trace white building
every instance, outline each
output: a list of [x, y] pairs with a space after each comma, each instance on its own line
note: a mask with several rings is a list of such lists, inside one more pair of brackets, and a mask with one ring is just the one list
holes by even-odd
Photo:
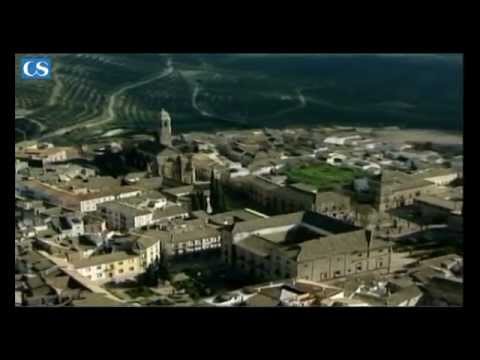
[[82, 219], [78, 217], [65, 217], [64, 219], [66, 223], [67, 227], [63, 229], [62, 230], [62, 237], [76, 238], [84, 234], [85, 232], [84, 227], [84, 223]]
[[438, 186], [446, 185], [458, 178], [458, 172], [454, 169], [440, 168], [438, 169], [430, 169], [417, 173], [417, 176], [425, 180], [433, 183]]
[[139, 233], [132, 232], [132, 235], [137, 236], [133, 248], [134, 251], [139, 254], [142, 266], [146, 268], [157, 263], [160, 261], [161, 255], [161, 238], [157, 235], [159, 231], [153, 230], [150, 230]]
[[347, 156], [342, 154], [336, 153], [332, 153], [328, 154], [328, 157], [326, 161], [328, 164], [336, 166], [343, 164], [344, 162], [347, 158]]
[[153, 211], [141, 208], [137, 208], [125, 203], [117, 201], [111, 201], [99, 205], [99, 209], [101, 213], [105, 218], [108, 226], [111, 229], [125, 230], [138, 228], [150, 225], [153, 219]]
[[335, 136], [327, 137], [324, 141], [324, 143], [328, 144], [344, 146], [348, 141], [360, 139], [363, 138], [359, 135], [350, 135], [352, 136], [339, 137]]
[[316, 155], [323, 152], [327, 151], [330, 149], [327, 147], [319, 147], [313, 150], [313, 154]]
[[375, 163], [363, 160], [357, 159], [353, 159], [346, 162], [349, 167], [360, 169], [377, 175], [381, 173], [381, 166]]
[[131, 278], [146, 271], [151, 266], [159, 263], [161, 255], [161, 239], [155, 235], [159, 231], [146, 231], [138, 233], [132, 232], [130, 241], [125, 249], [130, 251], [115, 251], [110, 254], [93, 256], [88, 259], [82, 259], [74, 264], [75, 268], [83, 275], [94, 281], [100, 282], [121, 280], [127, 278]]
[[384, 146], [380, 143], [368, 143], [364, 145], [365, 149], [370, 150], [374, 150], [381, 147], [382, 146]]
[[169, 227], [164, 231], [146, 231], [152, 238], [160, 240], [165, 247], [165, 253], [170, 256], [174, 257], [193, 254], [221, 248], [221, 233], [215, 228], [205, 224], [201, 221], [194, 220], [182, 224]]
[[153, 215], [152, 224], [158, 225], [162, 227], [171, 222], [178, 219], [178, 220], [187, 218], [189, 216], [189, 212], [179, 205], [175, 205], [171, 206], [168, 206], [163, 209], [157, 209], [153, 211]]
[[251, 174], [249, 170], [246, 168], [232, 168], [234, 169], [230, 169], [230, 177], [233, 178], [242, 177], [247, 176]]
[[54, 147], [47, 147], [45, 148], [28, 148], [21, 151], [15, 155], [20, 159], [30, 161], [39, 161], [43, 164], [46, 164], [58, 162], [62, 162], [67, 160], [67, 153], [66, 148]]
[[92, 281], [100, 283], [119, 280], [127, 278], [132, 278], [141, 273], [144, 272], [145, 268], [142, 264], [140, 256], [135, 254], [129, 254], [125, 252], [113, 252], [115, 253], [95, 256], [73, 262], [73, 265], [78, 272], [83, 276]]
[[115, 200], [115, 196], [113, 195], [104, 195], [106, 196], [95, 197], [83, 200], [80, 200], [80, 210], [82, 213], [85, 212], [92, 212], [97, 210], [97, 206], [100, 204]]
[[125, 186], [112, 185], [110, 188], [90, 188], [86, 186], [80, 187], [71, 186], [69, 183], [60, 185], [42, 182], [34, 179], [29, 180], [20, 180], [15, 182], [15, 192], [16, 196], [25, 196], [43, 200], [49, 203], [69, 209], [76, 210], [80, 210], [82, 213], [96, 211], [99, 204], [119, 199], [123, 199], [141, 194], [140, 190]]

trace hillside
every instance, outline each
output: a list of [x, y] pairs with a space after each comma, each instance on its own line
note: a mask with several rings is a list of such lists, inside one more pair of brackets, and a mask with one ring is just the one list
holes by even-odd
[[460, 56], [448, 56], [302, 55], [166, 54], [101, 54], [63, 55], [52, 55], [54, 80], [48, 81], [22, 81], [16, 68], [15, 106], [18, 112], [31, 111], [24, 119], [16, 119], [16, 140], [44, 137], [56, 142], [94, 141], [109, 133], [142, 133], [156, 129], [160, 108], [165, 108], [172, 114], [175, 132], [215, 129], [268, 126], [275, 127], [304, 124], [339, 124], [373, 126], [397, 125], [403, 127], [457, 130], [463, 130], [463, 64]]

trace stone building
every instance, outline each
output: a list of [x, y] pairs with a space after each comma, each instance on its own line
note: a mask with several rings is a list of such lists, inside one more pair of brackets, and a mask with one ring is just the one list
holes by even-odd
[[315, 187], [305, 184], [299, 183], [283, 186], [258, 176], [248, 176], [229, 182], [230, 186], [249, 198], [256, 203], [276, 214], [286, 213], [298, 211], [315, 211], [327, 215], [335, 217], [340, 217], [349, 212], [351, 207], [351, 204], [349, 196], [333, 191], [323, 192], [318, 192]]
[[200, 219], [185, 221], [180, 224], [171, 224], [163, 230], [149, 230], [139, 233], [135, 233], [145, 239], [151, 239], [152, 242], [158, 242], [160, 245], [162, 257], [170, 260], [180, 258], [189, 255], [196, 255], [210, 252], [215, 250], [219, 251], [221, 247], [221, 234], [215, 226], [209, 225]]
[[440, 223], [446, 223], [448, 219], [451, 214], [461, 214], [462, 207], [463, 205], [463, 201], [455, 201], [443, 199], [438, 197], [430, 196], [421, 196], [416, 199], [415, 203], [418, 208], [423, 219], [433, 222]]
[[458, 173], [454, 169], [446, 168], [432, 168], [419, 171], [414, 174], [409, 174], [397, 171], [384, 170], [380, 176], [374, 178], [370, 178], [368, 183], [369, 189], [373, 196], [376, 208], [380, 211], [384, 211], [404, 206], [412, 205], [415, 199], [421, 196], [426, 196], [434, 194], [440, 191], [440, 189], [454, 180], [458, 177]]
[[381, 212], [392, 209], [413, 204], [415, 198], [425, 195], [431, 194], [434, 190], [435, 185], [429, 181], [397, 171], [392, 171], [384, 170], [382, 174], [378, 177], [369, 179], [369, 190], [372, 194], [374, 199], [374, 205], [377, 210]]
[[72, 262], [75, 269], [83, 276], [91, 280], [99, 283], [103, 283], [111, 281], [117, 281], [132, 278], [144, 272], [151, 266], [156, 264], [160, 261], [161, 251], [160, 239], [150, 236], [148, 232], [144, 233], [133, 233], [124, 251], [117, 251], [107, 254], [91, 256], [87, 258], [78, 258]]
[[383, 273], [388, 273], [390, 269], [391, 255], [391, 243], [376, 238], [372, 232], [314, 212], [298, 212], [268, 218], [237, 223], [231, 231], [224, 232], [222, 255], [225, 262], [234, 268], [255, 277], [266, 280], [286, 278], [298, 278], [315, 281], [322, 281], [354, 274], [373, 271]]
[[159, 131], [159, 143], [164, 146], [167, 147], [171, 147], [172, 145], [172, 137], [171, 118], [168, 112], [163, 109], [162, 108], [160, 116], [161, 124]]

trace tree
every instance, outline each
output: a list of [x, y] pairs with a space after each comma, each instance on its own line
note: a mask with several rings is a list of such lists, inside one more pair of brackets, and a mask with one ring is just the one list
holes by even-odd
[[410, 161], [409, 168], [409, 170], [414, 171], [418, 170], [418, 168], [415, 163], [414, 161]]
[[202, 209], [200, 201], [199, 194], [200, 193], [196, 192], [192, 194], [191, 193], [192, 208], [194, 211]]
[[225, 193], [224, 190], [222, 183], [217, 179], [216, 178], [217, 186], [216, 184], [217, 192], [217, 197], [218, 207], [218, 211], [221, 212], [225, 211], [226, 207]]
[[157, 264], [155, 263], [151, 263], [146, 269], [144, 273], [140, 276], [140, 280], [144, 285], [149, 286], [156, 286], [158, 281], [158, 273]]
[[218, 180], [212, 170], [210, 182], [210, 199], [212, 208], [214, 212], [223, 212], [226, 208], [226, 202], [224, 189], [222, 184], [219, 179]]
[[198, 194], [199, 199], [200, 201], [200, 205], [202, 210], [207, 210], [207, 197], [204, 193], [203, 191], [199, 191]]
[[214, 212], [216, 211], [218, 207], [217, 192], [217, 185], [216, 181], [213, 170], [211, 173], [210, 182], [210, 201], [212, 208]]
[[183, 182], [182, 176], [183, 172], [182, 165], [182, 160], [181, 156], [178, 156], [176, 159], [176, 165], [175, 163], [176, 170], [175, 172], [176, 180], [180, 182]]

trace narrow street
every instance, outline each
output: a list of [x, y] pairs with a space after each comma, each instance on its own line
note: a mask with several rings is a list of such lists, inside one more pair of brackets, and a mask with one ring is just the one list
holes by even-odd
[[67, 261], [50, 255], [44, 251], [38, 251], [39, 254], [45, 257], [49, 260], [56, 264], [59, 268], [61, 270], [78, 282], [86, 288], [94, 293], [98, 294], [102, 294], [111, 299], [115, 301], [121, 302], [125, 302], [125, 301], [115, 296], [102, 287], [86, 278], [78, 273]]

